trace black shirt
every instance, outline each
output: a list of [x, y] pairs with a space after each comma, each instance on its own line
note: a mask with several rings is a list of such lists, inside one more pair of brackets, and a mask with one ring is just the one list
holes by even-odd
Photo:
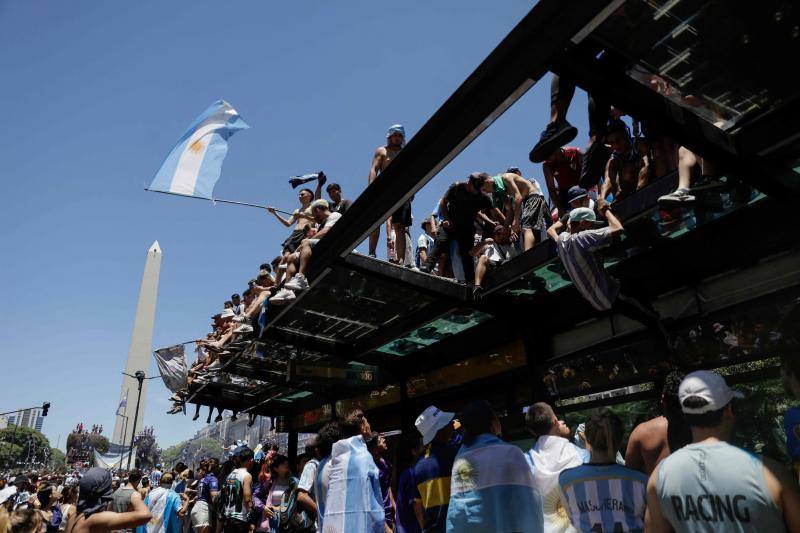
[[447, 207], [450, 222], [455, 226], [454, 231], [458, 233], [463, 232], [473, 232], [475, 218], [478, 212], [483, 209], [492, 209], [492, 204], [490, 198], [482, 193], [473, 193], [468, 190], [467, 183], [456, 183], [451, 185], [444, 197]]
[[352, 201], [344, 199], [337, 204], [330, 203], [330, 212], [337, 212], [344, 215], [351, 205]]

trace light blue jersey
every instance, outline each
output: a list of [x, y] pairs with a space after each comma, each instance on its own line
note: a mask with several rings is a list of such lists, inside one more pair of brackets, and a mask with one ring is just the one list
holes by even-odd
[[565, 470], [559, 476], [562, 503], [567, 512], [574, 527], [582, 532], [603, 533], [643, 532], [646, 506], [646, 488], [648, 477], [643, 473], [613, 463], [611, 464], [586, 464]]
[[787, 531], [782, 513], [768, 492], [765, 484], [762, 460], [758, 456], [724, 442], [690, 444], [676, 451], [660, 463], [657, 469], [656, 490], [662, 513], [677, 533], [700, 533], [722, 531], [733, 533], [757, 532], [778, 533]]

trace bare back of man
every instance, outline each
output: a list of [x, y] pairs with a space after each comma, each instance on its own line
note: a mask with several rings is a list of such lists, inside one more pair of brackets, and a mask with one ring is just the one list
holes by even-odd
[[671, 452], [668, 440], [668, 422], [665, 416], [660, 416], [637, 425], [631, 434], [629, 439], [625, 457], [625, 463], [627, 467], [640, 471], [648, 475], [652, 473], [660, 462], [668, 456]]
[[103, 533], [116, 530], [132, 529], [147, 523], [153, 517], [138, 492], [131, 495], [131, 504], [132, 510], [122, 513], [110, 511], [103, 511], [92, 514], [87, 518], [83, 513], [75, 513], [68, 524], [67, 533]]

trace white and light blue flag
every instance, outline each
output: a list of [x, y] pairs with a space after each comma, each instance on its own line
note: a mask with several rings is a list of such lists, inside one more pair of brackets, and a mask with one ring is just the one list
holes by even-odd
[[148, 190], [212, 199], [213, 189], [221, 174], [221, 168], [228, 149], [228, 139], [236, 132], [249, 127], [233, 107], [221, 99], [213, 104], [192, 123], [166, 158]]
[[116, 415], [121, 415], [125, 414], [126, 410], [128, 395], [128, 390], [126, 390], [125, 395], [125, 396], [120, 402], [117, 410]]

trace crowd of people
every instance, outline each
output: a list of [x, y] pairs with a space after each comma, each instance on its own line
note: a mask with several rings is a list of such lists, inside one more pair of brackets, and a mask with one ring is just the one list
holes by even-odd
[[[576, 87], [570, 81], [554, 75], [551, 90], [551, 119], [528, 158], [536, 165], [540, 164], [545, 186], [515, 166], [495, 174], [472, 172], [465, 181], [451, 184], [430, 214], [423, 218], [416, 247], [412, 246], [412, 196], [390, 215], [384, 223], [388, 260], [399, 265], [471, 285], [475, 302], [484, 298], [486, 278], [492, 271], [540, 243], [550, 240], [573, 286], [594, 309], [603, 312], [619, 312], [642, 323], [663, 340], [663, 352], [673, 352], [672, 341], [647, 296], [629, 280], [619, 280], [605, 270], [602, 254], [626, 229], [613, 210], [616, 203], [677, 167], [679, 176], [678, 190], [658, 200], [664, 210], [694, 205], [693, 189], [706, 191], [721, 185], [711, 164], [659, 133], [653, 126], [632, 119], [632, 129], [623, 119], [623, 112], [589, 95], [589, 146], [584, 150], [569, 145], [578, 132], [565, 118]], [[290, 213], [267, 207], [281, 225], [291, 229], [273, 259], [263, 262], [245, 290], [225, 301], [221, 312], [213, 316], [212, 332], [196, 343], [197, 358], [189, 371], [189, 387], [175, 392], [171, 413], [182, 413], [192, 385], [220, 380], [226, 361], [248, 348], [248, 340], [260, 336], [273, 308], [286, 305], [311, 285], [307, 275], [317, 243], [326, 236], [351, 206], [339, 183], [329, 183], [324, 171], [289, 179], [291, 187], [298, 188], [298, 207]], [[407, 140], [404, 127], [397, 123], [388, 129], [385, 143], [376, 148], [366, 181], [369, 187], [403, 151]], [[369, 236], [368, 254], [376, 258], [381, 226]]]
[[[654, 325], [657, 318], [651, 308], [620, 290], [618, 282], [605, 273], [597, 251], [610, 243], [623, 228], [609, 208], [621, 195], [617, 189], [603, 185], [603, 196], [598, 198], [602, 175], [589, 173], [585, 160], [588, 156], [576, 148], [555, 145], [541, 162], [552, 205], [547, 205], [542, 188], [536, 179], [522, 177], [520, 170], [514, 166], [496, 175], [476, 172], [449, 187], [430, 216], [424, 218], [416, 249], [412, 251], [411, 227], [413, 222], [410, 199], [392, 214], [386, 221], [387, 255], [390, 261], [424, 272], [472, 283], [475, 300], [482, 299], [487, 273], [541, 242], [547, 233], [558, 245], [559, 254], [577, 288], [593, 306], [602, 310], [617, 309]], [[347, 211], [352, 202], [344, 198], [341, 185], [334, 183], [327, 184], [327, 176], [321, 172], [289, 180], [293, 188], [316, 181], [316, 188], [299, 188], [298, 207], [286, 218], [274, 207], [267, 208], [284, 227], [292, 228], [275, 258], [262, 264], [243, 292], [234, 294], [224, 304], [221, 312], [213, 316], [212, 332], [197, 342], [198, 357], [190, 372], [190, 383], [215, 380], [225, 359], [241, 350], [246, 339], [259, 335], [271, 307], [284, 305], [296, 298], [296, 293], [310, 287], [306, 275], [317, 244]], [[403, 150], [406, 138], [404, 127], [398, 124], [389, 128], [385, 145], [376, 148], [368, 179], [370, 185]], [[620, 119], [611, 117], [603, 137], [617, 147], [607, 152], [608, 162], [627, 161], [629, 156], [613, 156], [629, 145], [621, 140], [627, 127]], [[182, 412], [189, 388], [175, 393], [172, 413]], [[369, 256], [376, 256], [380, 229], [369, 237]], [[609, 226], [599, 229], [596, 213], [607, 219]], [[324, 187], [329, 199], [321, 198]]]
[[238, 445], [227, 457], [202, 459], [194, 471], [181, 462], [163, 473], [159, 466], [146, 474], [134, 469], [117, 481], [109, 470], [91, 467], [79, 476], [34, 478], [22, 475], [0, 481], [0, 533], [92, 532], [189, 533], [321, 532], [325, 533], [502, 532], [621, 532], [800, 531], [800, 495], [796, 480], [783, 465], [730, 444], [736, 423], [737, 402], [747, 401], [716, 372], [696, 371], [684, 376], [676, 372], [667, 376], [660, 401], [663, 415], [636, 426], [625, 443], [626, 430], [620, 417], [607, 407], [591, 411], [574, 433], [547, 403], [535, 403], [525, 409], [525, 426], [534, 440], [528, 451], [504, 440], [500, 419], [487, 401], [471, 401], [456, 414], [429, 406], [417, 417], [413, 433], [403, 433], [392, 447], [359, 409], [323, 425], [296, 460], [280, 453], [277, 446], [255, 452], [246, 445]]

